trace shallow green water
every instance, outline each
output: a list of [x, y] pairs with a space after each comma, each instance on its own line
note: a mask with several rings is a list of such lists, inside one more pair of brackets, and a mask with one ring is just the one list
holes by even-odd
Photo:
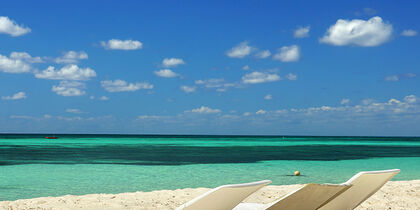
[[[240, 137], [218, 136], [128, 136], [61, 135], [58, 140], [46, 140], [43, 135], [1, 135], [0, 140], [0, 200], [12, 200], [45, 196], [56, 196], [68, 194], [81, 195], [91, 193], [114, 193], [195, 187], [213, 187], [224, 184], [246, 182], [269, 179], [276, 185], [315, 182], [341, 183], [359, 171], [399, 168], [403, 171], [394, 180], [403, 180], [420, 179], [420, 138], [349, 137]], [[303, 175], [299, 177], [288, 176], [299, 169]]]

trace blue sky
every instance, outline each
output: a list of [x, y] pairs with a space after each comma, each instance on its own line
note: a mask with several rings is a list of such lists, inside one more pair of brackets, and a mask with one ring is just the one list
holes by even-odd
[[227, 134], [306, 135], [420, 135], [420, 104], [419, 15], [420, 4], [414, 0], [399, 4], [394, 1], [325, 1], [321, 2], [305, 1], [284, 2], [272, 1], [154, 1], [147, 2], [129, 1], [37, 1], [3, 1], [0, 12], [0, 132], [73, 133]]

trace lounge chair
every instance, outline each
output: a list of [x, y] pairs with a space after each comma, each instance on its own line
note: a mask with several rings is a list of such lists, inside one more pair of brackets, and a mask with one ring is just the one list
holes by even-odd
[[392, 178], [401, 171], [398, 169], [391, 169], [393, 170], [372, 171], [360, 172], [354, 176], [345, 183], [343, 184], [348, 184], [352, 185], [352, 187], [321, 207], [320, 210], [342, 210], [353, 209], [355, 208], [375, 193], [388, 181], [392, 179]]
[[297, 190], [293, 191], [280, 199], [268, 204], [250, 203], [241, 203], [232, 210], [272, 210], [276, 209], [283, 210], [314, 210], [318, 208], [335, 197], [347, 190], [352, 186], [345, 184], [338, 185], [328, 184], [314, 184], [310, 183], [305, 185]]
[[265, 180], [261, 181], [249, 183], [225, 185], [217, 187], [186, 203], [177, 208], [176, 210], [231, 210], [246, 198], [253, 193], [271, 182], [270, 180]]
[[374, 171], [360, 172], [344, 183], [338, 185], [330, 184], [321, 185], [317, 184], [308, 184], [288, 194], [282, 198], [269, 204], [247, 203], [241, 203], [233, 210], [305, 210], [313, 210], [317, 209], [322, 210], [347, 210], [353, 209], [359, 205], [377, 191], [388, 181], [400, 171], [399, 169], [392, 169], [394, 170]]

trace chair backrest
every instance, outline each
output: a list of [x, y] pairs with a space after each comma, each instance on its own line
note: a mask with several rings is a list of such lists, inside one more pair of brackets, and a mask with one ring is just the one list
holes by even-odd
[[396, 174], [400, 172], [400, 169], [391, 169], [393, 170], [374, 171], [360, 172], [344, 183], [352, 186], [352, 187], [321, 207], [320, 210], [333, 210], [342, 209], [344, 210], [349, 209], [353, 209], [359, 205], [376, 192], [388, 181], [393, 178]]
[[338, 185], [328, 184], [307, 184], [302, 187], [290, 193], [278, 200], [272, 203], [268, 206], [267, 210], [313, 210], [318, 208], [338, 195], [342, 193], [352, 186], [345, 184]]
[[264, 186], [272, 182], [269, 180], [264, 180], [262, 181], [254, 182], [250, 183], [238, 184], [225, 185], [217, 187], [186, 203], [177, 208], [177, 210], [231, 210], [247, 197]]

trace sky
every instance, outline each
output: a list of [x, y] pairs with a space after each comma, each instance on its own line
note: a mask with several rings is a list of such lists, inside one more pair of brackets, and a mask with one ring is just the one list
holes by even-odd
[[2, 1], [0, 11], [0, 133], [79, 133], [269, 135], [420, 136], [420, 61], [419, 56], [420, 2], [416, 1], [321, 1], [174, 1]]

